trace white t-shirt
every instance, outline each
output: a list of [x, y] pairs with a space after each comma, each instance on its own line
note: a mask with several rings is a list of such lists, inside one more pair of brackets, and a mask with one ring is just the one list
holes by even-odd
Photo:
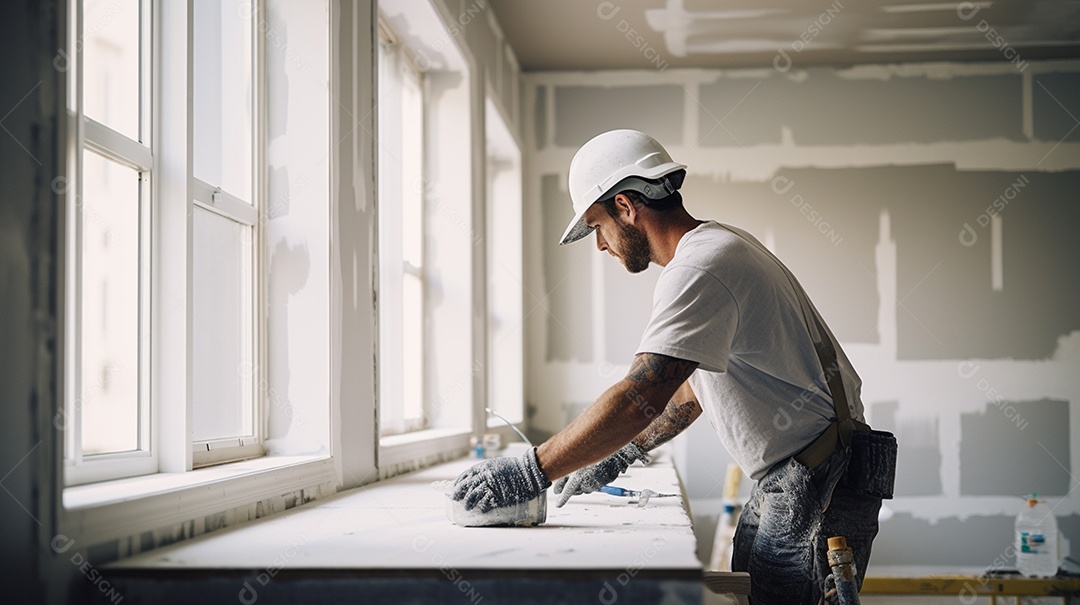
[[[672, 259], [660, 274], [654, 294], [652, 315], [637, 353], [656, 353], [699, 363], [689, 382], [713, 428], [741, 468], [753, 479], [760, 479], [769, 468], [799, 452], [817, 438], [835, 418], [831, 396], [802, 314], [797, 293], [783, 270], [770, 256], [728, 229], [756, 242], [747, 232], [709, 221], [683, 235]], [[861, 380], [827, 327], [834, 344], [852, 417], [863, 421], [863, 408], [860, 398]]]

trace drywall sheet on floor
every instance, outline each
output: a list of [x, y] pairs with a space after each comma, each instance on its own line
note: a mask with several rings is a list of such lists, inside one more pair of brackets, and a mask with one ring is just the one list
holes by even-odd
[[585, 243], [563, 246], [557, 245], [566, 226], [573, 217], [569, 196], [558, 175], [543, 175], [541, 188], [543, 215], [544, 290], [526, 300], [526, 312], [547, 314], [547, 360], [572, 360], [587, 362], [593, 360], [592, 326], [592, 298], [590, 254], [595, 253], [595, 248]]
[[1063, 496], [1069, 493], [1071, 485], [1069, 430], [1069, 402], [1046, 399], [1026, 402], [996, 401], [988, 403], [983, 411], [960, 415], [960, 490], [963, 495], [994, 495], [1017, 496], [1033, 492], [1048, 496]]
[[593, 87], [589, 86], [560, 86], [555, 89], [555, 104], [558, 111], [555, 130], [555, 145], [573, 148], [578, 147], [594, 136], [609, 130], [621, 128], [632, 128], [645, 131], [669, 147], [681, 143], [684, 106], [683, 88], [676, 85], [657, 85], [652, 86]]
[[939, 445], [939, 419], [935, 417], [898, 418], [899, 401], [873, 403], [867, 406], [867, 420], [874, 429], [893, 432], [896, 436], [898, 445], [895, 491], [896, 496], [914, 496], [937, 495], [942, 493], [941, 469], [942, 457]]
[[741, 147], [781, 143], [783, 129], [787, 129], [795, 143], [801, 145], [870, 145], [994, 139], [1024, 140], [1022, 128], [1022, 83], [1020, 74], [1002, 74], [941, 79], [893, 76], [885, 86], [880, 79], [846, 77], [834, 69], [811, 69], [801, 73], [801, 78], [771, 75], [765, 79], [725, 78], [700, 87], [698, 129], [699, 144], [704, 147]]

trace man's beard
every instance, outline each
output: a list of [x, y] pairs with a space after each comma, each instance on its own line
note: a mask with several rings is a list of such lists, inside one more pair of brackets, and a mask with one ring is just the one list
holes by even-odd
[[619, 224], [620, 234], [619, 255], [626, 269], [632, 274], [641, 272], [647, 269], [651, 260], [651, 246], [643, 231], [628, 223], [624, 223], [621, 218], [616, 220]]

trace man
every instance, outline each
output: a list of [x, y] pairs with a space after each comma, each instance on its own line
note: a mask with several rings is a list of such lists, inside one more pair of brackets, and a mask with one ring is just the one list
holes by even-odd
[[[860, 397], [861, 380], [791, 274], [754, 238], [740, 230], [693, 218], [683, 206], [680, 192], [686, 166], [675, 162], [658, 142], [637, 130], [616, 130], [596, 136], [579, 150], [570, 164], [569, 183], [575, 214], [560, 243], [567, 244], [595, 231], [597, 248], [619, 259], [631, 273], [642, 272], [652, 262], [664, 267], [656, 285], [651, 318], [628, 374], [561, 432], [520, 458], [500, 458], [481, 462], [458, 477], [454, 497], [484, 511], [534, 498], [556, 480], [560, 507], [573, 495], [594, 491], [612, 481], [636, 460], [647, 460], [647, 452], [682, 432], [704, 412], [741, 468], [757, 481], [737, 527], [732, 569], [751, 573], [753, 603], [818, 603], [828, 571], [826, 538], [843, 534], [854, 551], [861, 583], [877, 526], [881, 497], [892, 482], [870, 495], [847, 472], [857, 435], [867, 434]], [[859, 464], [861, 475], [886, 475], [891, 469]], [[830, 392], [840, 394], [836, 408]]]

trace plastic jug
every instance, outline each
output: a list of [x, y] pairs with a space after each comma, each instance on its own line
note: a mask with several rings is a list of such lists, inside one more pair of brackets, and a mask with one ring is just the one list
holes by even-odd
[[1043, 500], [1039, 500], [1037, 494], [1033, 493], [1026, 501], [1015, 522], [1015, 543], [1017, 568], [1021, 574], [1031, 577], [1047, 577], [1056, 576], [1058, 569], [1057, 542], [1057, 527], [1056, 520], [1049, 505]]

